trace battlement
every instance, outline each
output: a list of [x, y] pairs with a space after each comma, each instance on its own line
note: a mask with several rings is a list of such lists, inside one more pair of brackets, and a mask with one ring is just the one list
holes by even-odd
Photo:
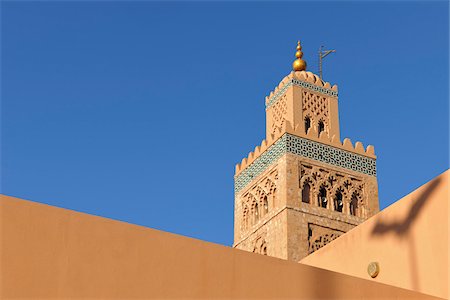
[[353, 145], [350, 139], [347, 138], [342, 142], [334, 136], [330, 139], [324, 132], [321, 133], [319, 138], [315, 127], [311, 127], [306, 134], [297, 126], [293, 128], [290, 122], [286, 121], [281, 128], [278, 129], [275, 133], [270, 135], [269, 138], [262, 141], [261, 145], [255, 147], [254, 151], [249, 153], [247, 157], [242, 159], [242, 161], [236, 165], [235, 176], [237, 176], [250, 165], [273, 145], [286, 133], [315, 142], [331, 146], [331, 147], [339, 149], [375, 160], [376, 158], [374, 146], [370, 145], [365, 149], [362, 143], [358, 141]]
[[307, 71], [298, 71], [296, 72], [292, 71], [289, 75], [285, 76], [279, 84], [265, 99], [266, 109], [275, 103], [286, 91], [290, 86], [295, 85], [317, 92], [333, 97], [338, 97], [338, 88], [336, 84], [332, 86], [329, 82], [325, 82], [316, 75], [311, 72]]

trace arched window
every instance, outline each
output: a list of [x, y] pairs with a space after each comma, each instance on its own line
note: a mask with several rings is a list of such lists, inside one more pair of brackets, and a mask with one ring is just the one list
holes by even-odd
[[325, 125], [323, 121], [321, 119], [318, 124], [318, 132], [319, 138], [321, 133], [322, 132], [323, 132], [325, 128]]
[[350, 214], [354, 216], [357, 216], [358, 212], [358, 198], [356, 193], [355, 192], [352, 196], [350, 204]]
[[255, 203], [253, 209], [253, 222], [256, 223], [259, 221], [259, 214], [258, 207], [258, 203]]
[[305, 182], [307, 183], [304, 183], [302, 191], [302, 202], [306, 203], [310, 203], [310, 188], [311, 190], [309, 183]]
[[269, 210], [268, 200], [266, 194], [263, 199], [264, 214], [267, 214]]
[[310, 117], [306, 116], [308, 117], [305, 117], [305, 133], [308, 133], [308, 131], [311, 126], [311, 121]]
[[320, 207], [327, 208], [327, 201], [328, 203], [327, 197], [327, 193], [325, 187], [321, 187], [319, 193], [318, 198], [319, 196], [318, 202]]
[[334, 205], [335, 211], [342, 212], [343, 208], [343, 197], [341, 191], [338, 190], [336, 193], [335, 198]]

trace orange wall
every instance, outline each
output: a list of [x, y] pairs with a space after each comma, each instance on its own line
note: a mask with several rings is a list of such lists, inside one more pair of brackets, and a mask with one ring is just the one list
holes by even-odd
[[0, 295], [2, 299], [21, 298], [67, 298], [71, 297], [94, 298], [239, 298], [285, 298], [308, 299], [330, 298], [339, 299], [399, 298], [404, 299], [435, 299], [417, 293], [296, 263], [246, 252], [125, 223], [13, 198], [2, 195], [0, 203], [1, 247], [0, 274], [1, 278]]
[[[449, 183], [450, 171], [447, 171], [403, 198], [376, 215], [323, 248], [303, 259], [301, 263], [371, 280], [421, 292], [448, 299], [449, 269], [448, 251], [449, 235], [448, 227], [449, 223]], [[367, 274], [367, 265], [373, 261], [379, 262], [380, 268], [380, 273], [374, 280]]]

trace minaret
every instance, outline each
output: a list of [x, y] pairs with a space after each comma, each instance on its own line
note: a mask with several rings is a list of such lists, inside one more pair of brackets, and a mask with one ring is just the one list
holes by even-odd
[[235, 212], [234, 247], [245, 250], [289, 260], [298, 261], [359, 224], [379, 211], [377, 178], [376, 177], [376, 158], [373, 145], [365, 149], [361, 142], [352, 143], [349, 139], [340, 140], [338, 109], [338, 87], [322, 81], [317, 75], [306, 71], [306, 63], [303, 59], [302, 47], [298, 41], [296, 56], [291, 74], [287, 75], [266, 99], [266, 139], [236, 166], [235, 179]]

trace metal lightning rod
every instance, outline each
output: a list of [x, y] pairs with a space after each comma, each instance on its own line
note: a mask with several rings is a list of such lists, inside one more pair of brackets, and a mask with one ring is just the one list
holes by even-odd
[[323, 58], [324, 58], [331, 53], [335, 52], [337, 51], [333, 49], [331, 50], [323, 50], [323, 47], [325, 46], [320, 46], [319, 51], [319, 75], [322, 80], [323, 75], [322, 70], [322, 62]]

